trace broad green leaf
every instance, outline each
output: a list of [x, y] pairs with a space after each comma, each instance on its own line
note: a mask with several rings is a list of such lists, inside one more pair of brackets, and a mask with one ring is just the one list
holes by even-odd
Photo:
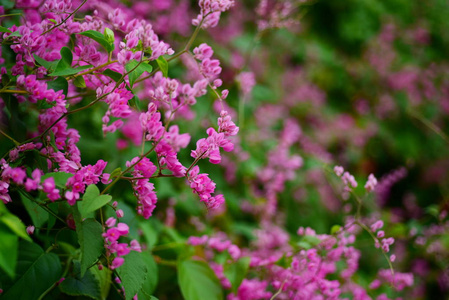
[[144, 70], [140, 67], [139, 62], [138, 62], [135, 60], [130, 60], [125, 66], [126, 72], [127, 70], [130, 86], [132, 88], [135, 81], [143, 74]]
[[146, 252], [147, 253], [142, 253], [141, 256], [142, 260], [148, 271], [146, 278], [142, 286], [141, 292], [140, 290], [139, 292], [139, 299], [140, 299], [142, 295], [142, 298], [147, 297], [152, 294], [155, 290], [158, 282], [158, 267], [153, 257], [150, 253]]
[[62, 270], [58, 256], [53, 253], [46, 253], [37, 245], [32, 243], [24, 242], [19, 245], [19, 256], [16, 274], [18, 278], [10, 288], [5, 290], [2, 299], [26, 300], [33, 299], [37, 299], [49, 288], [61, 278]]
[[92, 65], [83, 65], [85, 66], [80, 66], [76, 68], [68, 67], [66, 69], [60, 70], [58, 71], [56, 70], [52, 73], [48, 75], [50, 76], [68, 76], [76, 74], [84, 70], [88, 69], [92, 67]]
[[86, 296], [90, 298], [97, 299], [101, 299], [101, 294], [100, 283], [94, 275], [89, 269], [81, 278], [80, 267], [80, 261], [74, 261], [73, 269], [71, 275], [67, 276], [63, 282], [59, 286], [61, 291], [67, 295], [76, 296]]
[[141, 253], [132, 250], [129, 254], [124, 257], [125, 261], [123, 265], [117, 269], [119, 275], [121, 279], [122, 284], [125, 290], [126, 300], [131, 299], [140, 291], [148, 273], [147, 267], [141, 257]]
[[68, 47], [62, 47], [60, 51], [61, 57], [55, 68], [55, 72], [57, 72], [65, 70], [71, 67], [73, 59], [73, 55], [71, 51]]
[[36, 62], [40, 65], [46, 68], [47, 70], [48, 71], [53, 70], [56, 66], [58, 64], [59, 60], [51, 61], [51, 62], [44, 59], [40, 57], [35, 54], [33, 54], [33, 56]]
[[0, 267], [9, 277], [14, 278], [15, 276], [15, 268], [17, 263], [18, 249], [18, 236], [15, 234], [6, 226], [0, 223], [0, 239], [1, 243], [0, 250]]
[[86, 218], [89, 213], [94, 212], [105, 205], [113, 198], [109, 195], [100, 195], [100, 191], [96, 185], [89, 185], [86, 189], [86, 191], [83, 197], [82, 201], [78, 201], [78, 208], [80, 212], [82, 218]]
[[139, 68], [143, 69], [144, 73], [145, 72], [151, 73], [153, 71], [153, 67], [149, 64], [145, 62], [141, 62], [143, 63], [140, 65], [139, 64]]
[[86, 88], [86, 84], [83, 76], [78, 76], [73, 80], [73, 84], [77, 87], [82, 88]]
[[92, 218], [81, 221], [81, 215], [74, 205], [73, 209], [77, 235], [78, 237], [78, 241], [81, 247], [81, 276], [85, 276], [84, 275], [87, 269], [95, 263], [97, 259], [102, 253], [104, 249], [104, 241], [102, 237], [102, 225]]
[[122, 74], [119, 73], [110, 69], [106, 69], [102, 74], [103, 74], [113, 79], [113, 80], [117, 82], [121, 79], [122, 75]]
[[12, 0], [0, 0], [0, 5], [4, 7], [5, 11], [6, 10], [10, 9], [14, 7], [16, 3], [16, 1]]
[[149, 220], [145, 222], [140, 222], [140, 227], [143, 233], [146, 240], [147, 247], [151, 250], [157, 243], [159, 238], [160, 230], [161, 225], [156, 223], [156, 221], [150, 220]]
[[160, 56], [156, 61], [158, 65], [164, 76], [165, 77], [169, 76], [168, 75], [168, 63], [164, 57], [162, 56]]
[[63, 188], [66, 186], [67, 180], [73, 176], [73, 174], [62, 172], [51, 172], [53, 173], [48, 173], [42, 176], [41, 179], [42, 181], [50, 177], [53, 177], [55, 181], [56, 186]]
[[29, 199], [21, 193], [20, 196], [21, 194], [22, 203], [24, 204], [25, 208], [30, 216], [33, 223], [35, 227], [40, 227], [47, 222], [49, 218], [49, 214], [47, 211], [37, 204]]
[[178, 280], [182, 295], [187, 300], [201, 300], [206, 299], [210, 300], [223, 299], [223, 293], [219, 282], [215, 274], [206, 262], [188, 259], [190, 260], [180, 260], [178, 263]]
[[93, 267], [89, 270], [96, 278], [99, 281], [101, 293], [101, 299], [107, 299], [111, 286], [111, 277], [112, 271], [106, 267], [104, 266], [102, 270], [99, 270], [98, 267]]
[[0, 32], [12, 33], [8, 28], [1, 26], [0, 27]]
[[26, 228], [22, 221], [16, 216], [12, 214], [8, 213], [9, 214], [2, 215], [0, 218], [0, 222], [1, 222], [7, 226], [10, 230], [18, 236], [26, 240], [31, 242], [32, 240], [28, 235], [26, 232]]
[[94, 40], [100, 44], [108, 53], [112, 52], [114, 49], [114, 44], [109, 42], [103, 34], [99, 32], [93, 30], [89, 30], [78, 34], [88, 37]]
[[66, 95], [67, 97], [68, 89], [68, 84], [67, 80], [63, 77], [59, 77], [55, 79], [55, 80], [47, 82], [48, 89], [52, 89], [57, 92], [58, 91], [62, 90], [65, 96]]
[[241, 257], [238, 261], [230, 264], [226, 264], [225, 266], [224, 273], [231, 283], [233, 292], [236, 293], [239, 287], [246, 275], [249, 268], [250, 262], [250, 258], [248, 257]]

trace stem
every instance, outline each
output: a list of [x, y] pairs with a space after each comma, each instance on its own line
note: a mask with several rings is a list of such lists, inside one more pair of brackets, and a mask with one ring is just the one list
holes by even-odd
[[0, 133], [2, 134], [9, 139], [17, 146], [21, 145], [20, 144], [20, 143], [10, 136], [0, 129]]
[[[359, 221], [355, 221], [354, 223], [358, 225], [363, 229], [368, 232], [375, 242], [380, 244], [379, 240], [378, 239], [371, 231], [367, 226]], [[387, 254], [381, 249], [380, 249], [382, 252], [389, 265], [389, 267], [391, 271], [392, 275], [394, 275], [394, 270], [391, 262]]]
[[22, 94], [30, 94], [26, 91], [22, 90], [0, 90], [0, 93], [7, 93]]
[[83, 2], [70, 14], [64, 20], [58, 24], [45, 31], [41, 34], [41, 36], [49, 32], [65, 23], [68, 19], [74, 15], [87, 1], [88, 0], [83, 0]]
[[118, 62], [118, 60], [113, 60], [115, 61], [109, 61], [101, 65], [87, 71], [82, 73], [79, 73], [73, 76], [75, 78], [83, 75], [87, 75], [93, 72], [94, 71], [101, 69], [111, 64]]
[[159, 264], [170, 266], [172, 266], [176, 268], [177, 266], [177, 262], [175, 261], [166, 260], [161, 258], [161, 257], [154, 255], [153, 255], [155, 262]]
[[271, 300], [273, 300], [281, 293], [284, 286], [286, 282], [286, 280], [284, 280], [279, 289], [270, 299]]
[[182, 243], [178, 242], [174, 242], [170, 243], [164, 244], [158, 246], [154, 246], [151, 250], [154, 252], [155, 251], [159, 251], [163, 250], [176, 248], [178, 247], [185, 246], [185, 244], [183, 241]]
[[442, 138], [445, 142], [449, 143], [449, 137], [436, 125], [430, 121], [428, 120], [418, 113], [410, 109], [408, 109], [406, 113], [415, 118], [421, 122], [426, 126], [433, 131]]

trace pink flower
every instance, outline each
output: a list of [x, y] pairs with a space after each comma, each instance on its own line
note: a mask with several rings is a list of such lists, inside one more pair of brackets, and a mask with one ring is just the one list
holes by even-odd
[[116, 214], [117, 218], [121, 218], [125, 215], [124, 214], [123, 210], [119, 209], [116, 211]]
[[35, 229], [35, 227], [31, 225], [27, 227], [26, 230], [26, 231], [28, 235], [32, 235], [34, 233]]
[[125, 262], [124, 258], [120, 257], [115, 257], [117, 258], [114, 258], [112, 262], [111, 269], [115, 269], [121, 266], [122, 264], [123, 266], [124, 260]]

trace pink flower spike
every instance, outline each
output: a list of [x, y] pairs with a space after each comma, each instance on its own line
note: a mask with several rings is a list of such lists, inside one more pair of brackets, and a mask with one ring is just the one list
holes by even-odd
[[394, 254], [393, 253], [390, 257], [390, 261], [393, 262], [396, 260], [396, 255]]

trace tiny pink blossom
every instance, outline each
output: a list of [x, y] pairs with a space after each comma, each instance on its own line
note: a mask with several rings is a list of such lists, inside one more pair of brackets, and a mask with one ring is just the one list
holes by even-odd
[[107, 227], [113, 227], [116, 223], [116, 219], [112, 217], [111, 217], [107, 219], [105, 223]]
[[115, 269], [121, 266], [122, 264], [123, 266], [124, 260], [125, 262], [124, 258], [120, 257], [115, 257], [117, 258], [114, 258], [112, 262], [111, 269]]
[[124, 215], [124, 213], [122, 209], [118, 209], [116, 212], [117, 219], [118, 218], [122, 218]]
[[31, 225], [27, 227], [26, 230], [26, 231], [28, 235], [32, 235], [34, 233], [35, 229], [35, 227]]

